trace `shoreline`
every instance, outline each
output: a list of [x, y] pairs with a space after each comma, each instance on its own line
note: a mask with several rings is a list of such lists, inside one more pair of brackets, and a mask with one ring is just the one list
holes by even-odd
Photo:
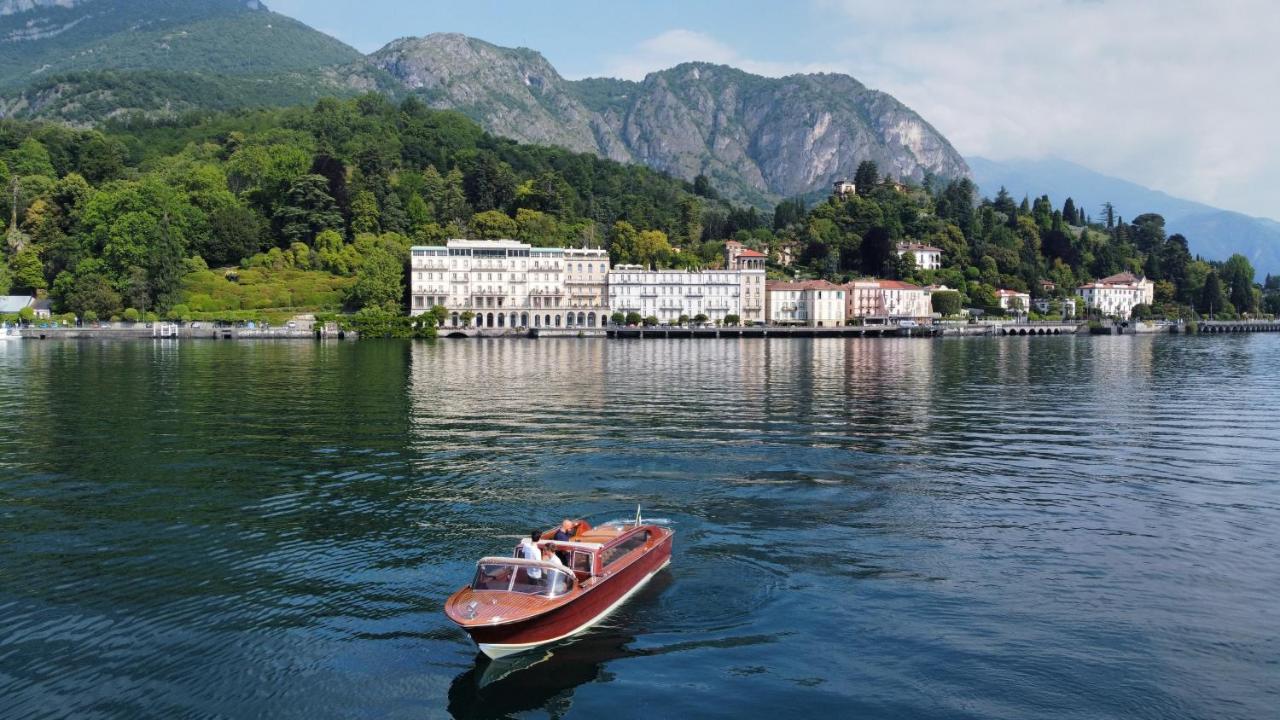
[[[1087, 324], [1057, 323], [968, 325], [901, 328], [894, 326], [843, 326], [826, 328], [762, 326], [739, 326], [724, 328], [653, 327], [568, 328], [511, 330], [464, 328], [440, 328], [439, 339], [604, 339], [613, 340], [680, 339], [907, 338], [925, 339], [967, 337], [1107, 336], [1225, 334], [1280, 332], [1280, 321], [1206, 321], [1193, 326], [1170, 324], [1138, 323], [1131, 327], [1114, 326], [1091, 329]], [[328, 329], [280, 328], [139, 327], [47, 328], [32, 327], [22, 328], [18, 332], [20, 340], [202, 340], [225, 341], [278, 340], [359, 340], [358, 333]]]

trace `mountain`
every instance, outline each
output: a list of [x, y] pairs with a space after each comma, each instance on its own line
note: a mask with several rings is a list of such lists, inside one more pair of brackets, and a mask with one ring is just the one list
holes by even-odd
[[258, 0], [0, 0], [0, 116], [59, 120], [79, 125], [135, 114], [168, 117], [194, 110], [307, 103], [325, 95], [348, 96], [368, 91], [420, 95], [432, 108], [460, 110], [493, 133], [525, 142], [555, 145], [623, 162], [640, 163], [688, 180], [702, 173], [726, 197], [766, 207], [784, 197], [825, 191], [833, 180], [851, 178], [861, 160], [875, 160], [883, 175], [919, 181], [929, 174], [949, 179], [970, 174], [965, 161], [939, 132], [902, 103], [845, 75], [818, 74], [769, 79], [724, 66], [692, 62], [652, 74], [639, 83], [612, 79], [565, 80], [543, 56], [533, 50], [504, 48], [454, 33], [398, 40], [367, 57], [333, 38], [270, 10]]
[[642, 163], [687, 179], [705, 173], [721, 191], [737, 199], [760, 203], [824, 188], [837, 179], [851, 177], [861, 160], [875, 160], [883, 173], [919, 181], [928, 173], [943, 177], [968, 176], [968, 166], [947, 140], [921, 117], [889, 95], [869, 89], [848, 76], [827, 73], [770, 79], [723, 66], [692, 62], [648, 75], [641, 83], [609, 79], [565, 80], [546, 59], [532, 50], [504, 48], [454, 33], [397, 40], [370, 56], [370, 61], [437, 108], [457, 109], [481, 123], [489, 131], [524, 141], [551, 143], [617, 160]]
[[391, 89], [395, 84], [368, 66], [360, 52], [291, 18], [272, 12], [255, 0], [0, 0], [0, 115], [57, 119], [81, 125], [127, 113], [171, 115], [189, 110], [308, 102], [325, 95], [350, 95], [362, 91]]
[[1003, 186], [1016, 198], [1047, 194], [1059, 206], [1069, 196], [1095, 218], [1099, 216], [1103, 202], [1112, 202], [1120, 216], [1130, 219], [1142, 213], [1153, 212], [1164, 216], [1169, 233], [1180, 233], [1188, 238], [1192, 252], [1209, 259], [1222, 260], [1237, 252], [1247, 256], [1260, 275], [1267, 273], [1280, 274], [1280, 222], [1266, 218], [1255, 217], [1172, 196], [1122, 179], [1104, 175], [1061, 159], [1019, 160], [999, 162], [972, 156], [968, 161], [975, 179], [984, 195], [992, 196]]

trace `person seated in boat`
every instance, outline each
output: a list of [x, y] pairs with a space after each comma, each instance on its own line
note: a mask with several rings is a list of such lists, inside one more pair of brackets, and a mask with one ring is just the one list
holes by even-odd
[[561, 569], [565, 570], [565, 573], [548, 573], [549, 579], [554, 581], [555, 585], [552, 589], [552, 595], [558, 595], [563, 593], [568, 590], [567, 583], [567, 579], [571, 574], [567, 567], [558, 556], [558, 554], [551, 546], [541, 546], [542, 555], [541, 559], [545, 562], [549, 563]]
[[557, 530], [556, 530], [552, 539], [559, 542], [572, 540], [577, 535], [577, 523], [571, 520], [566, 518], [562, 522]]
[[[562, 520], [560, 527], [556, 530], [552, 539], [558, 542], [567, 541], [571, 541], [577, 534], [578, 528], [578, 524], [567, 518]], [[563, 564], [567, 565], [570, 559], [570, 553], [566, 551], [558, 551], [557, 555]]]
[[[541, 539], [541, 532], [536, 530], [531, 532], [529, 537], [523, 538], [520, 543], [520, 551], [523, 558], [529, 560], [541, 560], [544, 556], [536, 543]], [[532, 579], [536, 580], [541, 578], [541, 570], [535, 567], [528, 570], [528, 576]]]

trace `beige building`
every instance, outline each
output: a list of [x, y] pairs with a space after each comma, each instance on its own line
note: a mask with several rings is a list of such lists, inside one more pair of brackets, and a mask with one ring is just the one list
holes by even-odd
[[913, 256], [916, 267], [925, 270], [934, 270], [942, 268], [942, 249], [918, 243], [898, 243], [897, 252], [899, 258], [909, 253]]
[[799, 250], [797, 242], [781, 242], [777, 247], [776, 252], [777, 263], [781, 266], [785, 267], [789, 267], [795, 262], [799, 255]]
[[444, 246], [416, 246], [411, 249], [410, 283], [411, 287], [410, 314], [419, 315], [436, 306], [444, 306], [449, 312], [446, 325], [457, 327], [464, 325], [462, 317], [467, 311], [475, 315], [468, 324], [473, 327], [500, 328], [557, 327], [598, 327], [603, 325], [609, 259], [603, 250], [581, 250], [558, 248], [537, 248], [512, 240], [474, 240], [452, 239]]
[[740, 285], [740, 316], [744, 325], [765, 323], [766, 284], [765, 280], [766, 276], [765, 265], [767, 258], [765, 254], [749, 249], [739, 248], [730, 259], [730, 250], [726, 247], [726, 266], [738, 273]]
[[841, 286], [846, 292], [847, 318], [851, 320], [858, 319], [867, 324], [885, 324], [903, 320], [930, 321], [932, 317], [930, 294], [926, 288], [895, 280], [858, 280]]
[[771, 282], [767, 283], [766, 322], [772, 325], [790, 325], [816, 327], [837, 327], [845, 324], [846, 302], [846, 289], [824, 280], [797, 282]]
[[1127, 319], [1131, 316], [1133, 308], [1140, 304], [1151, 305], [1154, 301], [1154, 283], [1144, 277], [1138, 277], [1131, 273], [1123, 272], [1079, 287], [1076, 293], [1083, 298], [1088, 309], [1098, 311], [1105, 315]]

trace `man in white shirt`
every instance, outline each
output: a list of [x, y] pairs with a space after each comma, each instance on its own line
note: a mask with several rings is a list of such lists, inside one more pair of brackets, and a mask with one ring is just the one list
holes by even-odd
[[[529, 537], [523, 538], [520, 543], [520, 550], [523, 558], [529, 560], [542, 560], [542, 554], [536, 543], [540, 540], [541, 534], [538, 530], [533, 530]], [[541, 569], [534, 567], [529, 567], [527, 573], [530, 579], [537, 580], [541, 578]]]

